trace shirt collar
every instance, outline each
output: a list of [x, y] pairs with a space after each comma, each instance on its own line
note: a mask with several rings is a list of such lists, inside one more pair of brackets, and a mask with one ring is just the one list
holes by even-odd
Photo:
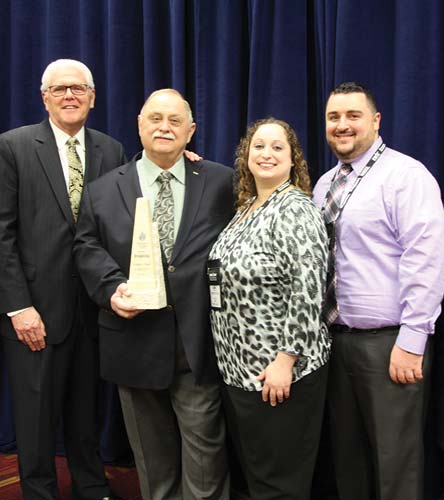
[[[354, 162], [349, 163], [352, 167], [354, 172], [359, 175], [368, 162], [383, 142], [382, 137], [379, 136], [374, 142], [371, 147], [360, 156], [353, 161]], [[338, 162], [338, 169], [344, 164], [349, 162]]]
[[[144, 171], [148, 185], [153, 185], [160, 173], [164, 171], [147, 157], [145, 150], [142, 152], [142, 156], [139, 161]], [[182, 184], [185, 184], [185, 163], [183, 154], [176, 163], [170, 168], [168, 170], [172, 174], [174, 178]]]
[[[71, 136], [62, 130], [49, 119], [49, 122], [55, 137], [56, 143], [59, 150], [65, 147], [67, 141]], [[85, 151], [85, 129], [86, 128], [82, 127], [77, 134], [76, 133], [73, 137], [77, 138], [81, 148]]]

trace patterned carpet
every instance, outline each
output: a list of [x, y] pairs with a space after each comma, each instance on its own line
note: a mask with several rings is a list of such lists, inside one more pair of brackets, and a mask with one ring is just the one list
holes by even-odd
[[[141, 500], [137, 476], [136, 472], [134, 468], [115, 467], [106, 466], [106, 474], [111, 487], [114, 492], [126, 500]], [[19, 484], [19, 479], [17, 467], [17, 456], [12, 454], [10, 455], [0, 453], [0, 500], [22, 500], [22, 496]], [[70, 481], [70, 477], [65, 457], [56, 457], [56, 463], [60, 493], [63, 500], [71, 500]]]

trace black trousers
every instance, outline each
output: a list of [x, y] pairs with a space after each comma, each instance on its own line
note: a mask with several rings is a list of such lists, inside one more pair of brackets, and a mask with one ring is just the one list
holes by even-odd
[[61, 418], [63, 417], [64, 443], [73, 485], [73, 500], [94, 499], [101, 498], [110, 494], [99, 453], [99, 435], [96, 423], [97, 417], [98, 353], [97, 342], [87, 334], [81, 324], [76, 324], [64, 342], [57, 345], [49, 345], [41, 351], [33, 352], [20, 342], [4, 339], [4, 350], [10, 379], [18, 453], [20, 478], [24, 500], [52, 500], [61, 498], [58, 491], [55, 463], [57, 429]]
[[414, 384], [405, 385], [392, 382], [389, 376], [390, 355], [399, 330], [396, 326], [390, 330], [367, 332], [334, 333], [328, 389], [328, 397], [332, 445], [339, 495], [341, 500], [421, 500], [423, 496], [423, 473], [424, 461], [423, 434], [430, 375], [430, 353], [426, 352], [423, 365], [424, 379]]
[[229, 386], [224, 387], [224, 401], [229, 430], [246, 478], [250, 495], [253, 500], [309, 500], [312, 479], [319, 443], [325, 399], [328, 367], [323, 366], [292, 385], [289, 399], [275, 407], [262, 401], [260, 392], [251, 392]]

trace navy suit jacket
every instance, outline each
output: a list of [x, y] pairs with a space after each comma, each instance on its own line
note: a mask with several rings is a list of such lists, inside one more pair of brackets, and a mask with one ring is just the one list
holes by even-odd
[[133, 387], [160, 389], [168, 387], [173, 381], [176, 334], [182, 339], [188, 362], [198, 384], [219, 380], [209, 319], [209, 296], [206, 275], [206, 263], [209, 251], [219, 233], [231, 219], [233, 210], [232, 169], [209, 161], [191, 163], [186, 160], [185, 198], [181, 222], [170, 263], [164, 267], [169, 307], [154, 311], [146, 311], [129, 320], [119, 317], [110, 310], [110, 299], [118, 285], [128, 279], [136, 198], [142, 196], [134, 160], [90, 184], [85, 191], [80, 211], [74, 248], [77, 264], [89, 294], [100, 307], [99, 320], [100, 352], [102, 377], [113, 382]]
[[[82, 308], [84, 321], [93, 328], [96, 308], [89, 300], [80, 282], [72, 254], [72, 247], [75, 231], [75, 227], [55, 138], [48, 120], [41, 123], [12, 130], [0, 135], [0, 333], [17, 341], [17, 336], [6, 313], [34, 305], [45, 323], [48, 345], [62, 342], [70, 332], [77, 306]], [[121, 144], [105, 134], [85, 128], [85, 183], [126, 162]]]

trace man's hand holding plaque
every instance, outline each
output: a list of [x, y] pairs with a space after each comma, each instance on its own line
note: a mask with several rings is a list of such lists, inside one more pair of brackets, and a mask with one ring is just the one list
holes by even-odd
[[138, 314], [141, 310], [165, 308], [167, 304], [161, 253], [157, 224], [152, 221], [152, 217], [149, 200], [145, 198], [138, 198], [136, 202], [135, 218], [133, 235], [129, 277], [127, 284], [121, 284], [111, 299], [111, 304], [114, 311], [122, 317], [131, 318]]

